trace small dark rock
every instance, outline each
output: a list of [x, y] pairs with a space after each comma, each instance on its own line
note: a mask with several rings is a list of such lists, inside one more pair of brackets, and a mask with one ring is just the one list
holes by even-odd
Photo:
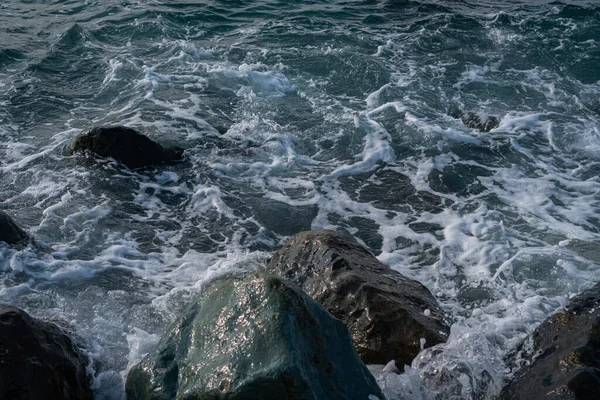
[[421, 349], [420, 339], [425, 338], [425, 348], [445, 341], [450, 329], [443, 319], [443, 313], [435, 299], [426, 287], [416, 281], [407, 278], [377, 260], [372, 254], [350, 237], [344, 236], [333, 231], [321, 230], [300, 233], [291, 239], [283, 248], [276, 252], [267, 265], [268, 272], [281, 276], [295, 283], [336, 317], [343, 321], [350, 330], [354, 344], [362, 360], [368, 364], [385, 364], [394, 359], [399, 367], [409, 364]]
[[20, 309], [9, 306], [0, 305], [0, 399], [23, 400], [57, 399], [70, 400], [92, 400], [93, 396], [86, 372], [87, 359], [73, 343], [71, 339], [55, 325], [35, 319]]
[[474, 113], [470, 112], [465, 115], [460, 116], [462, 123], [468, 128], [475, 129], [481, 132], [488, 132], [495, 128], [499, 127], [499, 120], [496, 116], [486, 115], [481, 115]]
[[380, 388], [353, 348], [347, 328], [299, 289], [278, 277], [258, 273], [236, 278], [222, 278], [212, 282], [168, 330], [159, 343], [157, 349], [148, 355], [129, 372], [126, 385], [127, 399], [138, 399], [269, 400], [283, 400], [384, 399]]
[[29, 235], [17, 225], [14, 221], [9, 215], [2, 211], [0, 211], [0, 241], [6, 242], [8, 244], [22, 244], [26, 243], [29, 239]]
[[227, 133], [234, 123], [233, 121], [224, 115], [208, 115], [203, 117], [212, 127], [216, 129], [219, 134], [223, 135]]
[[216, 124], [216, 123], [212, 125], [217, 131], [219, 134], [223, 135], [227, 133], [231, 126], [230, 126], [223, 124]]
[[566, 310], [553, 315], [541, 324], [533, 333], [533, 351], [528, 360], [530, 364], [518, 373], [515, 378], [503, 390], [499, 398], [508, 400], [545, 399], [600, 399], [600, 284], [597, 285], [572, 299]]
[[89, 151], [94, 153], [103, 157], [111, 157], [130, 168], [138, 168], [151, 166], [181, 160], [183, 155], [183, 149], [176, 147], [170, 147], [166, 148], [131, 128], [120, 126], [116, 127], [98, 127], [82, 131], [82, 133], [76, 137], [70, 147], [69, 151], [70, 155], [80, 151]]

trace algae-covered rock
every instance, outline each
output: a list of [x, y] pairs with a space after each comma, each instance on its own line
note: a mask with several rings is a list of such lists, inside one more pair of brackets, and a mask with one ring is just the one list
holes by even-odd
[[183, 149], [176, 147], [170, 147], [166, 148], [154, 141], [131, 128], [120, 126], [114, 127], [98, 127], [82, 131], [82, 133], [76, 137], [70, 147], [69, 152], [71, 154], [82, 151], [89, 151], [94, 153], [103, 157], [111, 157], [130, 168], [138, 168], [151, 166], [169, 162], [177, 161], [182, 159]]
[[259, 273], [236, 278], [223, 278], [212, 283], [168, 330], [161, 340], [157, 349], [148, 355], [129, 372], [126, 385], [127, 399], [196, 399], [209, 400], [213, 399], [242, 400], [258, 399], [271, 400], [310, 400], [346, 399], [359, 400], [384, 399], [375, 380], [354, 350], [346, 327], [296, 287], [279, 278]]
[[75, 346], [70, 338], [54, 324], [35, 319], [20, 309], [10, 306], [0, 305], [0, 399], [25, 400], [57, 399], [68, 400], [92, 400], [93, 396], [86, 373], [87, 357]]
[[533, 351], [529, 358], [529, 365], [517, 373], [515, 378], [503, 390], [499, 398], [508, 400], [551, 399], [571, 400], [600, 399], [600, 284], [596, 284], [594, 287], [575, 297], [570, 301], [566, 310], [553, 315], [541, 324], [533, 333]]
[[421, 349], [421, 343], [424, 338], [426, 348], [445, 341], [450, 329], [443, 319], [443, 313], [434, 297], [425, 286], [414, 280], [409, 279], [380, 262], [351, 237], [327, 230], [315, 230], [301, 233], [295, 236], [271, 258], [267, 266], [269, 272], [290, 280], [321, 304], [336, 317], [343, 321], [350, 330], [355, 347], [364, 362], [370, 364], [386, 364], [393, 359], [399, 367], [410, 364]]

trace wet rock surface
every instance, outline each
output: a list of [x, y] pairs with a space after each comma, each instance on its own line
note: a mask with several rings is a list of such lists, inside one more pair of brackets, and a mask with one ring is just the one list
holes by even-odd
[[377, 260], [372, 254], [350, 237], [328, 230], [302, 232], [292, 238], [283, 248], [276, 252], [268, 264], [267, 271], [290, 280], [299, 286], [310, 296], [319, 302], [330, 312], [345, 323], [351, 333], [354, 345], [363, 361], [368, 364], [385, 364], [394, 359], [399, 368], [410, 364], [421, 348], [421, 339], [425, 339], [424, 347], [429, 347], [445, 341], [449, 332], [449, 327], [443, 320], [443, 313], [434, 297], [425, 286], [416, 281], [407, 278]]
[[500, 123], [498, 117], [491, 115], [482, 115], [471, 112], [465, 114], [460, 116], [461, 120], [465, 126], [465, 127], [477, 130], [481, 132], [489, 132], [493, 129], [498, 127]]
[[56, 399], [75, 400], [92, 400], [93, 396], [86, 373], [87, 357], [82, 354], [69, 337], [59, 329], [56, 325], [35, 319], [20, 309], [0, 304], [0, 399], [23, 400]]
[[565, 311], [555, 314], [542, 323], [533, 333], [533, 352], [529, 356], [530, 365], [517, 373], [516, 378], [505, 387], [500, 395], [500, 399], [566, 399], [600, 399], [600, 283], [592, 288], [573, 298]]
[[126, 383], [127, 399], [253, 399], [276, 400], [293, 399], [301, 400], [353, 399], [384, 399], [376, 382], [353, 348], [347, 328], [299, 289], [280, 278], [259, 273], [240, 277], [221, 278], [211, 283], [164, 335], [157, 348], [130, 371]]
[[165, 147], [145, 136], [133, 129], [121, 126], [114, 127], [97, 127], [82, 131], [82, 133], [75, 138], [70, 147], [69, 152], [71, 154], [83, 151], [89, 151], [103, 157], [111, 157], [123, 164], [132, 169], [152, 166], [164, 163], [173, 162], [181, 160], [183, 156], [183, 149], [176, 147]]
[[500, 125], [500, 121], [498, 117], [493, 115], [489, 115], [485, 113], [475, 112], [466, 112], [456, 108], [451, 109], [447, 113], [452, 117], [461, 120], [465, 127], [477, 130], [481, 132], [489, 132]]
[[0, 211], [0, 241], [5, 242], [11, 245], [18, 244], [22, 244], [26, 243], [29, 239], [29, 235], [15, 223], [15, 222], [9, 215], [2, 211]]

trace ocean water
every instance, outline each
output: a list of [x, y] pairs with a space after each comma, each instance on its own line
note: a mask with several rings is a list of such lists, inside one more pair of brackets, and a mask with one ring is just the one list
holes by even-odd
[[[207, 281], [223, 273], [256, 269], [292, 234], [313, 228], [328, 228], [351, 233], [394, 269], [425, 284], [437, 298], [453, 324], [448, 343], [423, 350], [402, 376], [371, 366], [388, 399], [486, 399], [495, 397], [520, 363], [519, 346], [545, 317], [564, 306], [569, 298], [600, 279], [600, 1], [401, 1], [311, 1], [3, 0], [0, 5], [0, 205], [36, 238], [37, 244], [14, 250], [0, 243], [0, 302], [18, 306], [37, 316], [70, 326], [88, 351], [96, 399], [124, 399], [123, 380], [129, 368], [154, 347], [164, 330]], [[118, 124], [134, 127], [162, 143], [185, 147], [185, 162], [133, 172], [111, 160], [66, 155], [72, 139], [85, 127]], [[464, 125], [460, 116], [496, 117], [498, 126], [486, 133]]]

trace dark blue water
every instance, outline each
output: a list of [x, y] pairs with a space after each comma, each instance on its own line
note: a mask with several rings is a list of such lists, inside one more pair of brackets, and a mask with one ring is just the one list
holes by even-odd
[[[600, 277], [600, 2], [448, 1], [24, 1], [8, 0], [0, 4], [0, 206], [37, 238], [38, 245], [19, 250], [0, 245], [0, 301], [21, 307], [37, 316], [69, 322], [89, 350], [97, 399], [117, 399], [123, 396], [122, 377], [156, 343], [162, 332], [206, 281], [227, 271], [256, 269], [288, 236], [314, 227], [350, 232], [393, 268], [426, 284], [454, 322], [449, 343], [424, 350], [402, 376], [372, 368], [389, 399], [492, 398], [512, 374], [505, 358], [545, 317]], [[135, 127], [157, 141], [186, 148], [184, 163], [133, 172], [111, 161], [66, 153], [70, 141], [85, 127], [117, 124]]]

